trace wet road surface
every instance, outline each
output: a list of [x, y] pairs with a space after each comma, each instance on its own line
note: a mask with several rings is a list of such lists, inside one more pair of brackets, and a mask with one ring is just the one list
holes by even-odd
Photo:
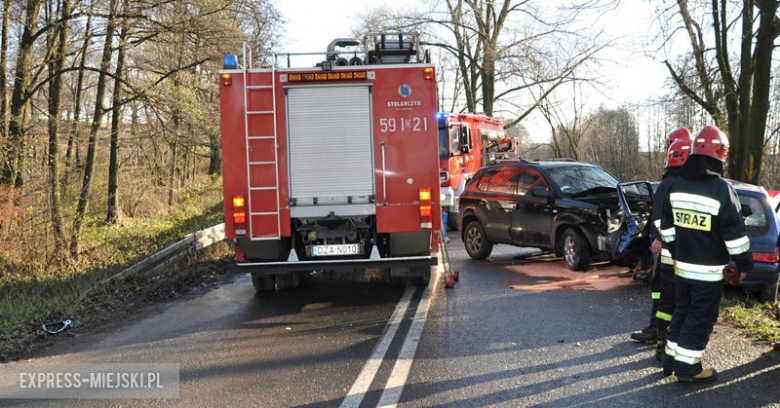
[[248, 276], [242, 275], [216, 289], [146, 310], [131, 322], [57, 344], [39, 358], [10, 364], [101, 363], [179, 363], [182, 374], [178, 400], [0, 400], [0, 405], [59, 406], [199, 406], [372, 406], [397, 403], [403, 406], [780, 406], [780, 353], [746, 338], [734, 328], [718, 325], [704, 362], [721, 370], [720, 380], [714, 384], [684, 385], [663, 378], [652, 356], [652, 347], [629, 342], [628, 333], [647, 324], [650, 289], [621, 275], [626, 270], [600, 264], [583, 273], [568, 272], [557, 259], [522, 257], [534, 251], [497, 245], [490, 259], [481, 262], [469, 260], [459, 240], [451, 232], [450, 255], [462, 279], [452, 291], [441, 286], [393, 288], [379, 282], [335, 281], [315, 276], [307, 279], [299, 290], [255, 295]]

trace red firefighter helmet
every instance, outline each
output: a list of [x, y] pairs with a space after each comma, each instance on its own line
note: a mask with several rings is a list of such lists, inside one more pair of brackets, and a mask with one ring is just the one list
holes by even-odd
[[695, 155], [701, 155], [711, 157], [720, 161], [725, 162], [729, 148], [729, 142], [727, 136], [717, 127], [713, 125], [709, 125], [699, 131], [694, 138], [690, 154]]
[[667, 152], [673, 143], [678, 140], [688, 140], [689, 142], [693, 140], [693, 138], [689, 130], [685, 127], [681, 127], [674, 130], [668, 134], [665, 145], [665, 148]]
[[678, 139], [672, 143], [667, 152], [665, 168], [675, 167], [679, 167], [683, 165], [691, 151], [691, 140]]

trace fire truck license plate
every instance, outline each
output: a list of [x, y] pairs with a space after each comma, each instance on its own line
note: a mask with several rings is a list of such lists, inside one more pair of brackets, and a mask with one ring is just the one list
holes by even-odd
[[360, 248], [360, 244], [342, 244], [338, 245], [315, 245], [311, 247], [311, 252], [313, 257], [322, 256], [334, 256], [353, 255], [357, 255], [361, 254]]

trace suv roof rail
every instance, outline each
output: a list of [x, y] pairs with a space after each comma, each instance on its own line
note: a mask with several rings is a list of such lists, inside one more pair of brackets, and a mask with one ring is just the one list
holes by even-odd
[[578, 161], [570, 158], [546, 158], [538, 159], [539, 158], [533, 160], [538, 162], [557, 161], [572, 162], [576, 162]]
[[524, 164], [539, 164], [532, 161], [530, 161], [526, 159], [522, 158], [517, 158], [515, 159], [497, 159], [491, 160], [487, 163], [488, 165], [511, 164], [523, 163]]

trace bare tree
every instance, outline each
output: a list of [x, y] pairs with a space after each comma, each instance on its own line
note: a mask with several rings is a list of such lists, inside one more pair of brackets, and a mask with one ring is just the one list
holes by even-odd
[[110, 0], [107, 26], [96, 92], [94, 111], [89, 137], [83, 180], [79, 198], [77, 210], [72, 229], [70, 249], [71, 254], [74, 258], [78, 258], [80, 252], [79, 243], [81, 231], [88, 207], [95, 162], [97, 136], [105, 111], [103, 105], [107, 79], [107, 73], [110, 67], [113, 50], [113, 41], [116, 22], [117, 0]]
[[[774, 0], [743, 0], [738, 4], [724, 0], [711, 0], [708, 13], [704, 14], [706, 21], [700, 22], [695, 19], [687, 0], [677, 0], [678, 12], [688, 37], [695, 62], [695, 78], [688, 78], [681, 69], [665, 61], [671, 76], [683, 92], [710, 114], [715, 123], [728, 131], [732, 147], [729, 153], [728, 168], [730, 177], [757, 184], [760, 180], [771, 80], [772, 58], [776, 38], [780, 35], [780, 20], [776, 15], [780, 1]], [[739, 50], [736, 54], [729, 50], [734, 19], [733, 15], [737, 15], [741, 26], [738, 36]], [[712, 45], [708, 45], [705, 40], [711, 34]], [[712, 26], [711, 32], [701, 28]], [[671, 34], [675, 29], [666, 27]], [[731, 67], [736, 62], [737, 70]]]

